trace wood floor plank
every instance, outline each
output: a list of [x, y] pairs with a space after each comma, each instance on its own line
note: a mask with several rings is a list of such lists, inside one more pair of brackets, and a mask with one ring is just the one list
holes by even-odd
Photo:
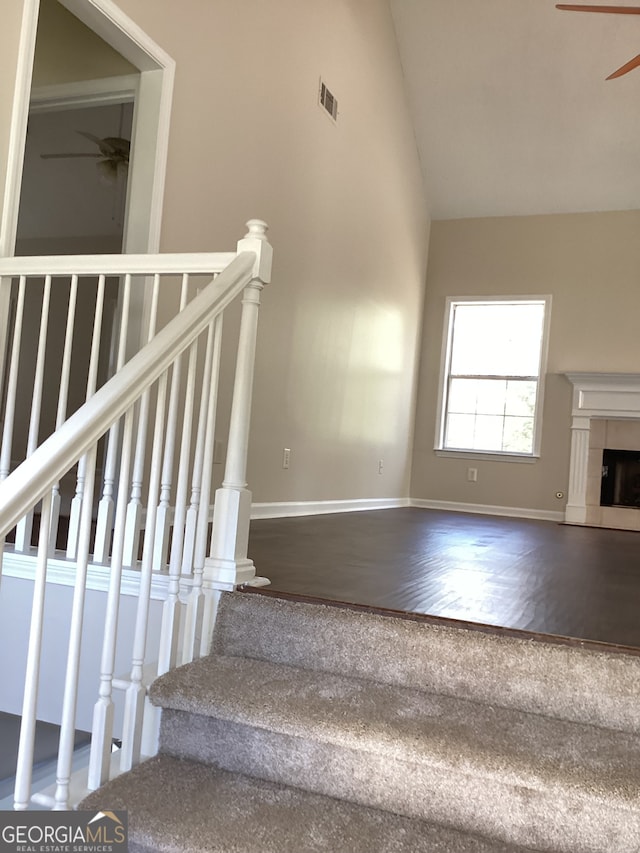
[[640, 532], [561, 525], [551, 522], [445, 512], [413, 508], [252, 521], [249, 553], [260, 575], [268, 577], [274, 590], [483, 623], [497, 626], [640, 648]]

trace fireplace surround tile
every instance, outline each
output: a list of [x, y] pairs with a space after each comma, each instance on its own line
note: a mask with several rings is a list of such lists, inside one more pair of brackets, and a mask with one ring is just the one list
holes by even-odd
[[606, 448], [622, 450], [636, 450], [640, 449], [640, 423], [636, 421], [626, 420], [608, 419], [606, 422]]
[[591, 420], [590, 431], [590, 448], [593, 450], [603, 450], [607, 445], [605, 445], [607, 425], [608, 421], [604, 419], [594, 418]]
[[634, 509], [618, 507], [600, 507], [600, 526], [617, 529], [636, 530], [640, 530], [640, 512]]
[[[590, 445], [589, 450], [587, 468], [587, 479], [596, 478], [600, 480], [602, 473], [602, 468], [603, 452], [602, 448], [598, 449], [594, 448]], [[586, 502], [590, 503], [593, 501], [588, 501]]]
[[598, 504], [598, 506], [587, 506], [586, 513], [586, 524], [593, 526], [602, 526], [601, 513], [601, 508]]
[[600, 508], [601, 480], [602, 480], [601, 475], [594, 477], [589, 475], [587, 479], [586, 502], [587, 508], [595, 507]]

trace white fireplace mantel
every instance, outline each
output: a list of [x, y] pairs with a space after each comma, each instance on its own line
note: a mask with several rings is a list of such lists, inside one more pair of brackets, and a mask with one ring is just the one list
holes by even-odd
[[592, 418], [615, 419], [640, 419], [640, 374], [612, 373], [590, 373], [573, 372], [564, 374], [573, 385], [571, 457], [570, 465], [568, 498], [565, 513], [566, 523], [581, 524], [586, 523], [586, 509], [587, 475], [591, 422]]

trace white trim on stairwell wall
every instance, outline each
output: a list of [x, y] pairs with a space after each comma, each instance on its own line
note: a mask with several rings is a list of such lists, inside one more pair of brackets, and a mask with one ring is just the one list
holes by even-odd
[[[311, 516], [316, 515], [397, 508], [410, 506], [410, 498], [371, 498], [367, 499], [332, 500], [316, 501], [263, 502], [253, 502], [251, 509], [251, 520]], [[141, 526], [143, 530], [146, 523], [146, 508], [141, 511]], [[213, 520], [214, 508], [210, 503], [209, 510], [209, 522]], [[169, 513], [169, 521], [173, 524], [173, 507]]]
[[[3, 557], [3, 577], [29, 581], [33, 582], [35, 574], [35, 555], [6, 551]], [[77, 567], [74, 561], [61, 558], [49, 558], [47, 569], [47, 582], [59, 586], [74, 587], [76, 582]], [[87, 572], [87, 590], [107, 593], [109, 589], [110, 569], [107, 565], [90, 563]], [[140, 571], [124, 568], [121, 591], [126, 596], [138, 597], [140, 585]], [[168, 589], [168, 578], [167, 574], [153, 573], [150, 596], [152, 600], [162, 601], [166, 600]], [[191, 581], [186, 577], [180, 580], [184, 590], [191, 589]]]
[[331, 500], [318, 501], [262, 502], [252, 504], [251, 519], [263, 519], [307, 516], [323, 514], [338, 513], [406, 507], [410, 505], [410, 498], [371, 498], [367, 499]]
[[525, 508], [457, 502], [437, 500], [412, 498], [408, 504], [414, 507], [428, 509], [484, 515], [490, 515], [557, 522], [564, 522], [564, 512], [537, 509], [533, 508]]

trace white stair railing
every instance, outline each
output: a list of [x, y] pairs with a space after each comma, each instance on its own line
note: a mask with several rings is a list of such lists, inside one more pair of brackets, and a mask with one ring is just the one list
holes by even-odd
[[[50, 284], [60, 278], [78, 282], [90, 275], [104, 285], [105, 276], [120, 276], [127, 292], [136, 277], [154, 280], [154, 303], [162, 276], [181, 279], [180, 311], [129, 362], [122, 364], [124, 333], [120, 332], [116, 375], [97, 388], [97, 361], [90, 363], [86, 403], [60, 423], [60, 396], [56, 431], [37, 446], [28, 448], [28, 457], [8, 475], [12, 438], [12, 400], [20, 355], [21, 328], [15, 329], [8, 371], [3, 448], [0, 454], [0, 533], [2, 540], [27, 517], [41, 515], [37, 548], [25, 540], [19, 546], [34, 556], [34, 588], [14, 808], [27, 809], [31, 801], [60, 810], [77, 802], [71, 783], [84, 632], [89, 624], [103, 639], [99, 672], [94, 672], [97, 700], [94, 710], [90, 765], [85, 790], [97, 787], [109, 778], [117, 691], [125, 693], [120, 771], [135, 765], [141, 758], [148, 669], [162, 672], [206, 650], [218, 592], [249, 582], [259, 582], [246, 550], [251, 501], [245, 480], [249, 417], [259, 293], [270, 277], [272, 253], [263, 221], [252, 220], [235, 253], [188, 256], [122, 256], [0, 259], [0, 277], [19, 277], [17, 317], [23, 314], [25, 282], [42, 275]], [[52, 514], [64, 475], [76, 466], [83, 483], [77, 494], [77, 533], [71, 547], [75, 580], [62, 699], [61, 731], [56, 784], [51, 794], [32, 794], [32, 767], [41, 667], [47, 572], [51, 558]], [[226, 475], [216, 495], [211, 544], [208, 540], [218, 380], [222, 350], [222, 313], [243, 292]], [[123, 650], [118, 626], [121, 619], [122, 581], [128, 558], [134, 564], [139, 582], [131, 646]], [[107, 564], [109, 576], [104, 625], [93, 626], [86, 616], [87, 581], [96, 563]], [[169, 574], [157, 646], [149, 648], [150, 602], [153, 577]], [[127, 552], [132, 484], [144, 510], [142, 560]], [[108, 434], [103, 488], [94, 496], [99, 443]], [[194, 543], [188, 544], [188, 486], [197, 491]], [[190, 275], [206, 274], [212, 280], [187, 302]], [[128, 653], [130, 675], [119, 676], [115, 666]], [[98, 524], [97, 561], [91, 552], [96, 512]], [[65, 545], [55, 553], [56, 560], [65, 559]], [[96, 309], [94, 329], [100, 328], [100, 307]], [[193, 559], [185, 563], [185, 551], [193, 546]], [[145, 423], [144, 408], [150, 412], [153, 427]], [[140, 447], [149, 449], [140, 463]], [[152, 309], [149, 329], [157, 323]], [[174, 480], [177, 500], [171, 503]], [[182, 653], [177, 638], [185, 637]], [[168, 534], [173, 534], [168, 556]], [[99, 348], [94, 334], [92, 350]]]

